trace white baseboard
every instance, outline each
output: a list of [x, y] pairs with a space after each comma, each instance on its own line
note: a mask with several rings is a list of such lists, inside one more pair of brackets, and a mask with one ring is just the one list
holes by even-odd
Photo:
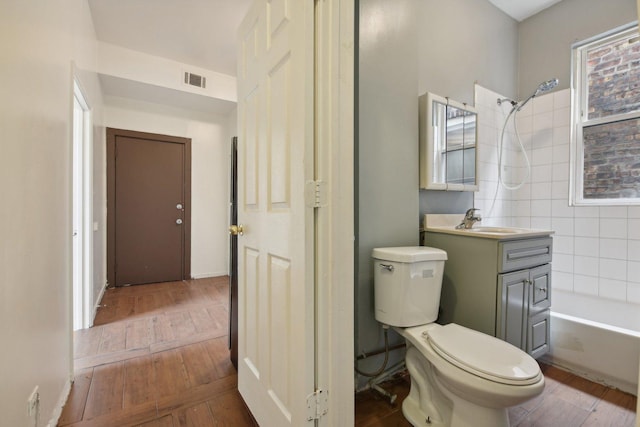
[[215, 277], [225, 276], [229, 275], [227, 271], [221, 271], [223, 272], [204, 273], [192, 274], [192, 279], [199, 279]]
[[52, 415], [48, 423], [47, 422], [47, 427], [53, 427], [57, 426], [63, 410], [64, 406], [66, 403], [70, 393], [71, 389], [72, 383], [71, 379], [66, 381], [66, 382], [60, 395], [57, 403], [53, 410]]
[[100, 303], [104, 295], [105, 291], [109, 284], [105, 282], [104, 286], [102, 287], [99, 295], [98, 296], [95, 300], [95, 302], [91, 318], [91, 323], [88, 327], [92, 327], [96, 316], [97, 315], [97, 311], [100, 305]]

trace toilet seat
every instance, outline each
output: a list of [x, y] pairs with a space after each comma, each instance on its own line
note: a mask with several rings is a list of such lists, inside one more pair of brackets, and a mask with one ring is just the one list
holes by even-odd
[[529, 385], [540, 381], [541, 372], [537, 362], [529, 355], [509, 343], [483, 333], [455, 324], [449, 324], [441, 327], [428, 329], [421, 334], [429, 342], [436, 353], [457, 367], [482, 378], [503, 384], [514, 385]]

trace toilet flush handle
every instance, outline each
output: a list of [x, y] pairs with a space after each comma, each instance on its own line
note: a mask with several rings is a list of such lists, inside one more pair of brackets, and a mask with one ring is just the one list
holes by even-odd
[[394, 271], [394, 266], [390, 264], [382, 264], [381, 262], [380, 267], [381, 267], [386, 270], [392, 272]]

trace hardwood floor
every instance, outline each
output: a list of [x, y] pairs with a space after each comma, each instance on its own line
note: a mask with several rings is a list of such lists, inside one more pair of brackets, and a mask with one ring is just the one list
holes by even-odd
[[75, 355], [75, 381], [57, 426], [143, 426], [148, 427], [257, 426], [237, 391], [237, 374], [229, 359], [228, 343], [228, 277], [213, 278], [108, 289], [105, 293], [93, 328], [77, 331], [74, 337]]
[[[57, 426], [125, 427], [129, 426], [162, 427], [257, 426], [237, 391], [237, 374], [230, 361], [227, 347], [228, 333], [228, 277], [215, 278], [108, 289], [105, 294], [93, 328], [77, 331], [74, 338], [75, 350], [75, 381]], [[590, 382], [554, 367], [542, 365], [547, 387], [542, 395], [518, 407], [509, 409], [512, 427], [586, 427], [601, 426], [634, 427], [636, 397]], [[401, 374], [383, 384], [384, 388], [399, 396], [394, 406], [373, 391], [362, 392], [355, 395], [356, 427], [386, 426], [411, 426], [402, 416], [401, 405], [409, 390], [409, 377]]]
[[[509, 415], [511, 427], [635, 427], [636, 397], [632, 395], [591, 382], [567, 372], [548, 365], [541, 365], [546, 383], [544, 392], [539, 396], [517, 407], [510, 408]], [[392, 394], [397, 394], [397, 400], [393, 406], [379, 394], [371, 390], [361, 392], [356, 395], [356, 427], [411, 427], [411, 425], [402, 415], [401, 405], [410, 388], [410, 379], [406, 373], [402, 373], [381, 385]]]

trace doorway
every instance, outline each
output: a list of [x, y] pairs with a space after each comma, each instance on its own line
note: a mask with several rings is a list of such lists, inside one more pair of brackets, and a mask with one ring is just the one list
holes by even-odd
[[93, 319], [93, 288], [91, 283], [93, 274], [92, 253], [93, 244], [92, 233], [92, 206], [91, 199], [93, 170], [92, 165], [91, 132], [92, 128], [90, 110], [85, 97], [78, 83], [74, 79], [73, 99], [72, 168], [72, 228], [73, 232], [72, 243], [72, 266], [73, 326], [74, 330], [90, 327]]
[[[233, 365], [237, 370], [238, 362], [238, 252], [238, 237], [237, 233], [230, 233], [229, 293], [229, 340], [230, 358]], [[230, 185], [230, 221], [231, 225], [236, 225], [238, 216], [237, 201], [237, 177], [237, 146], [238, 144], [237, 137], [233, 137], [231, 144]]]
[[176, 281], [190, 278], [191, 140], [187, 138], [108, 128], [107, 133], [107, 277], [110, 284], [117, 286]]

